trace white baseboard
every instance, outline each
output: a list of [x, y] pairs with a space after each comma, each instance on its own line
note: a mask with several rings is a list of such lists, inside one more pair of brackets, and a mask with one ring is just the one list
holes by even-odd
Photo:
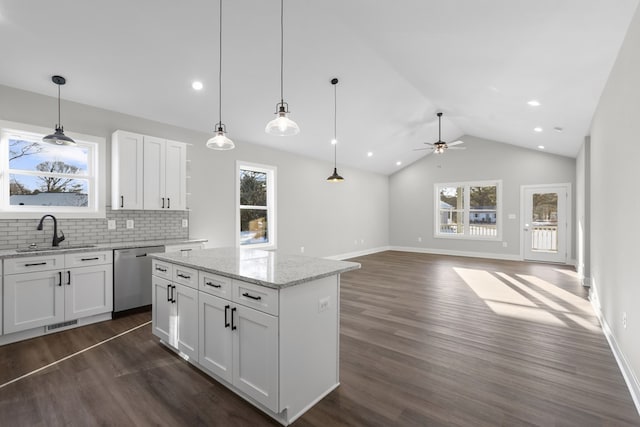
[[334, 260], [343, 260], [372, 254], [389, 250], [392, 250], [388, 245], [384, 247], [372, 248], [360, 251], [351, 252], [337, 255], [328, 256], [323, 258]]
[[631, 366], [627, 361], [614, 336], [601, 310], [600, 300], [598, 295], [597, 288], [593, 280], [590, 292], [590, 300], [596, 314], [602, 326], [603, 332], [615, 357], [617, 363], [622, 373], [634, 403], [639, 414], [640, 414], [640, 383]]
[[467, 257], [482, 258], [517, 261], [522, 261], [520, 254], [501, 254], [465, 251], [460, 251], [440, 249], [393, 246], [392, 246], [388, 249], [390, 250], [419, 253], [435, 254], [440, 255], [458, 256]]

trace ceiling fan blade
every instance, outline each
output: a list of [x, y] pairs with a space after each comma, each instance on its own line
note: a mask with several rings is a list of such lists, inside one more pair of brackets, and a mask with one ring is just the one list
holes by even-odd
[[468, 147], [450, 147], [450, 146], [446, 149], [457, 150], [464, 150]]
[[464, 141], [459, 140], [457, 141], [446, 144], [450, 147], [455, 146], [461, 144], [465, 143], [464, 142]]

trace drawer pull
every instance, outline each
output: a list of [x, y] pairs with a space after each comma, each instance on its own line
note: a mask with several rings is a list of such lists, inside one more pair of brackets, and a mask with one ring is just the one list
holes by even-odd
[[180, 249], [181, 252], [186, 252], [194, 250], [191, 248], [186, 248], [188, 249]]
[[211, 282], [205, 282], [206, 285], [209, 286], [216, 288], [221, 288], [222, 286], [222, 285]]
[[254, 296], [250, 294], [247, 292], [246, 292], [242, 294], [242, 296], [258, 301], [262, 299], [262, 297], [260, 296]]
[[139, 258], [142, 257], [146, 257], [147, 255], [147, 253], [142, 254], [137, 255], [135, 256]]
[[155, 269], [158, 271], [165, 272], [167, 272], [167, 269], [162, 268], [158, 266], [157, 265]]
[[81, 261], [89, 261], [98, 260], [101, 258], [97, 257], [92, 257], [94, 258], [81, 258]]
[[181, 274], [183, 273], [177, 273], [177, 276], [181, 278], [188, 279], [192, 278], [190, 277], [192, 276]]
[[26, 262], [25, 267], [38, 266], [43, 265], [47, 265], [47, 262], [41, 262], [37, 263], [27, 263]]

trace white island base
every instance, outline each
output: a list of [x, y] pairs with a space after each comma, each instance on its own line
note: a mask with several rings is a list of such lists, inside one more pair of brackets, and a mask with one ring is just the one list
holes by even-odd
[[336, 274], [289, 286], [269, 287], [200, 270], [186, 258], [180, 260], [182, 265], [168, 262], [166, 257], [158, 256], [153, 262], [153, 332], [165, 344], [191, 363], [284, 425], [290, 424], [339, 385], [339, 301], [340, 275]]

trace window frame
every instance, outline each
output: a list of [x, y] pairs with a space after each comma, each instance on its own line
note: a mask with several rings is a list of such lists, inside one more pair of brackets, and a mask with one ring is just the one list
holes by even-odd
[[87, 180], [88, 196], [88, 206], [84, 207], [70, 206], [10, 206], [10, 196], [9, 139], [11, 135], [22, 135], [28, 138], [41, 140], [43, 136], [51, 133], [52, 129], [21, 123], [0, 120], [0, 219], [24, 219], [39, 218], [45, 214], [53, 214], [59, 218], [72, 218], [76, 219], [89, 218], [105, 218], [105, 181], [105, 150], [106, 138], [71, 132], [65, 132], [81, 146], [89, 149], [88, 162], [88, 174], [76, 178]]
[[[236, 222], [235, 231], [236, 247], [243, 249], [260, 249], [275, 250], [277, 247], [277, 218], [276, 205], [277, 171], [277, 167], [273, 166], [237, 160], [235, 173], [236, 191]], [[240, 216], [241, 207], [240, 200], [240, 170], [248, 170], [262, 173], [266, 173], [267, 177], [267, 229], [268, 243], [258, 243], [241, 245], [240, 242], [241, 221]]]
[[[434, 223], [433, 237], [440, 239], [469, 240], [484, 241], [502, 241], [503, 218], [502, 211], [502, 180], [483, 180], [481, 181], [447, 182], [434, 184], [434, 210]], [[470, 226], [470, 215], [472, 211], [477, 211], [477, 209], [471, 209], [470, 205], [471, 195], [470, 187], [485, 187], [489, 186], [496, 186], [496, 236], [478, 236], [469, 234]], [[440, 232], [440, 189], [444, 187], [463, 187], [463, 208], [456, 211], [461, 211], [463, 215], [464, 233], [460, 234], [450, 234]]]

